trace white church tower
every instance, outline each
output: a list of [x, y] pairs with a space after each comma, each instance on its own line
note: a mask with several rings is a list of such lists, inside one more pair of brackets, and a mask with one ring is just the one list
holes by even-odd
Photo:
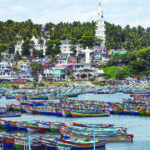
[[99, 11], [98, 15], [97, 26], [96, 35], [95, 35], [97, 38], [102, 40], [101, 48], [104, 49], [105, 47], [105, 40], [106, 42], [105, 35], [105, 22], [102, 9], [101, 8], [101, 3], [99, 3]]

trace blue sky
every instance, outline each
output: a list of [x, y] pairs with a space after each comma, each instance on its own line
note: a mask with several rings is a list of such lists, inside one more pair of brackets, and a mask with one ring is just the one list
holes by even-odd
[[24, 21], [28, 19], [32, 19], [34, 23], [39, 23], [43, 24], [47, 22], [52, 22], [57, 23], [61, 21], [66, 22], [78, 21], [78, 20], [83, 22], [86, 21], [92, 21], [92, 20], [96, 21], [98, 12], [98, 5], [99, 1], [102, 3], [102, 8], [104, 12], [104, 18], [111, 23], [118, 24], [122, 26], [129, 24], [132, 26], [136, 26], [141, 25], [145, 27], [150, 27], [150, 0], [4, 0], [0, 0], [0, 19], [1, 21], [5, 21], [9, 19], [11, 19], [15, 21]]

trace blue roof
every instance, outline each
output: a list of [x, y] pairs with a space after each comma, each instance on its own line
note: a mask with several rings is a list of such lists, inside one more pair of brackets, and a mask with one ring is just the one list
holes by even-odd
[[41, 31], [43, 32], [49, 30], [47, 28], [43, 28]]
[[30, 73], [29, 69], [28, 71], [24, 71], [24, 73]]
[[5, 72], [5, 70], [10, 71], [12, 71], [12, 69], [4, 68], [0, 68], [0, 70], [4, 70]]

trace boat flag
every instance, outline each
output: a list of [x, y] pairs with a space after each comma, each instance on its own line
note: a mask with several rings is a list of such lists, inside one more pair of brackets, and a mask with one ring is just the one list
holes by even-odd
[[20, 133], [18, 131], [18, 136], [20, 136]]

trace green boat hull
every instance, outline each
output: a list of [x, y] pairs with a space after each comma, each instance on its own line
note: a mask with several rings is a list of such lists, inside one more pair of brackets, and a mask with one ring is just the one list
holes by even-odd
[[28, 149], [28, 146], [26, 145], [27, 146], [23, 145], [16, 145], [15, 143], [15, 147], [16, 149], [14, 150], [24, 150], [25, 148]]
[[141, 117], [142, 116], [146, 116], [146, 113], [144, 112], [140, 112]]
[[59, 129], [50, 128], [51, 132], [54, 133], [59, 133]]
[[0, 129], [5, 130], [7, 129], [6, 125], [0, 125]]
[[114, 114], [119, 114], [119, 112], [118, 111], [114, 111]]

